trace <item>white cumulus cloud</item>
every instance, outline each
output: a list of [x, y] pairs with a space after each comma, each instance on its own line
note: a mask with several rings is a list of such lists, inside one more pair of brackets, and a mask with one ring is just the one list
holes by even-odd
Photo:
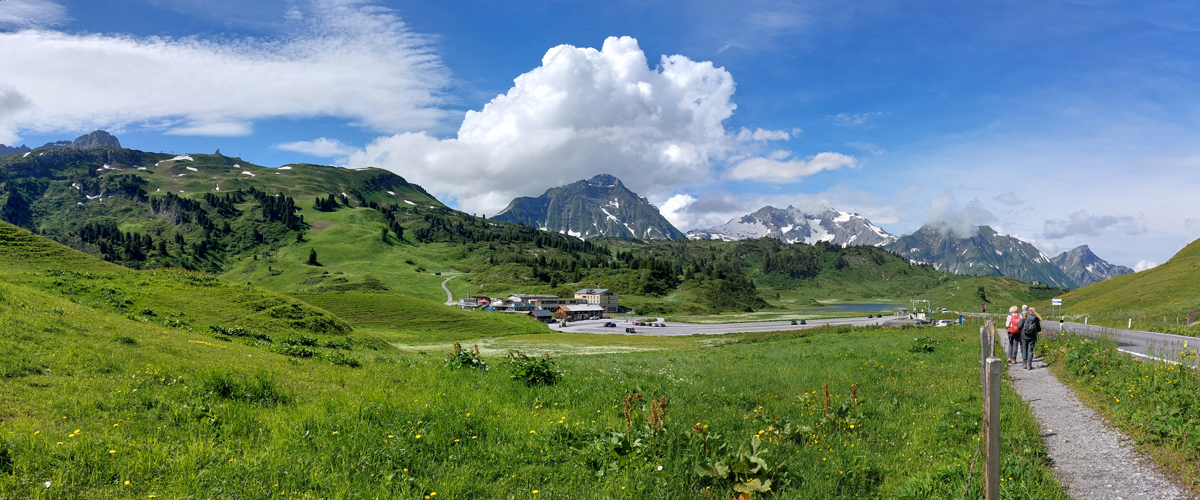
[[732, 180], [752, 180], [770, 182], [791, 182], [822, 171], [858, 166], [855, 158], [844, 154], [833, 152], [823, 152], [809, 158], [802, 158], [786, 159], [789, 155], [785, 152], [775, 151], [767, 158], [756, 157], [743, 160], [724, 174], [724, 178]]
[[1132, 216], [1091, 215], [1085, 210], [1081, 210], [1072, 214], [1066, 220], [1047, 220], [1044, 225], [1043, 233], [1044, 237], [1055, 239], [1078, 235], [1097, 236], [1110, 227], [1123, 226], [1127, 228], [1130, 234], [1138, 234], [1145, 231]]
[[1135, 272], [1139, 272], [1143, 271], [1157, 267], [1157, 263], [1145, 260], [1139, 260], [1133, 268]]
[[660, 206], [660, 212], [671, 224], [677, 228], [690, 228], [693, 223], [692, 217], [684, 211], [693, 204], [699, 199], [687, 194], [675, 194]]
[[[517, 77], [508, 92], [494, 98], [479, 111], [467, 111], [456, 137], [440, 139], [425, 133], [403, 133], [378, 139], [344, 160], [351, 167], [377, 166], [391, 169], [469, 212], [492, 213], [506, 206], [511, 199], [605, 172], [621, 178], [631, 189], [652, 199], [665, 200], [681, 186], [712, 182], [714, 165], [735, 154], [744, 157], [762, 141], [786, 139], [799, 131], [745, 130], [746, 143], [723, 125], [737, 107], [732, 101], [735, 85], [732, 75], [708, 61], [694, 61], [682, 55], [662, 56], [653, 68], [633, 37], [611, 37], [598, 49], [561, 45], [547, 50], [539, 67]], [[812, 160], [813, 165], [825, 167], [830, 153]], [[853, 162], [847, 157], [832, 163]]]
[[50, 0], [5, 0], [0, 6], [0, 28], [12, 28], [23, 29], [55, 25], [61, 23], [67, 18], [65, 8], [58, 3]]
[[327, 158], [336, 157], [344, 157], [356, 151], [355, 149], [342, 143], [336, 139], [331, 139], [322, 137], [311, 141], [301, 141], [278, 144], [272, 147], [278, 149], [302, 153], [314, 156]]
[[[152, 37], [61, 32], [42, 28], [0, 33], [0, 66], [8, 69], [0, 74], [0, 107], [9, 101], [28, 104], [0, 116], [0, 142], [11, 141], [23, 131], [47, 132], [144, 127], [177, 134], [226, 136], [249, 134], [255, 120], [272, 118], [337, 117], [378, 132], [391, 133], [434, 127], [446, 116], [439, 93], [449, 78], [423, 36], [412, 34], [393, 12], [363, 0], [302, 0], [289, 14], [285, 34], [275, 38], [220, 39]], [[10, 7], [0, 4], [0, 13]]]
[[974, 199], [961, 208], [957, 205], [955, 196], [951, 193], [933, 198], [930, 202], [929, 224], [960, 238], [967, 238], [975, 234], [977, 226], [988, 224], [997, 220], [994, 214], [985, 209], [979, 200]]

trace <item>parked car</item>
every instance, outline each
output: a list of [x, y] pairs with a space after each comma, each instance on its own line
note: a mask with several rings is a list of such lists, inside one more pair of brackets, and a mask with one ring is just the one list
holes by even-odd
[[916, 325], [929, 325], [930, 321], [926, 319], [916, 319], [915, 322]]
[[802, 319], [799, 321], [800, 325], [806, 325], [806, 320]]
[[948, 320], [942, 319], [935, 321], [934, 326], [939, 327], [944, 327], [949, 325], [952, 323]]
[[602, 326], [607, 327], [616, 327], [616, 323], [612, 322], [607, 322]]
[[659, 322], [654, 326], [661, 327], [665, 327], [666, 325], [665, 323]]
[[873, 318], [873, 315], [872, 314], [868, 314], [867, 318]]
[[626, 333], [637, 333], [635, 328], [629, 327], [628, 326], [625, 330]]
[[790, 324], [793, 325], [798, 325], [797, 320], [791, 320]]

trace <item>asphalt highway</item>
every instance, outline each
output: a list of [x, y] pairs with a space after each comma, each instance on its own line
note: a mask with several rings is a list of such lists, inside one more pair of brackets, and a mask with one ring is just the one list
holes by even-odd
[[[644, 326], [635, 326], [631, 323], [626, 323], [624, 319], [606, 320], [590, 320], [571, 322], [564, 328], [557, 324], [550, 324], [551, 328], [558, 331], [573, 333], [608, 334], [629, 335], [625, 329], [631, 327], [636, 329], [635, 335], [664, 336], [713, 335], [736, 333], [749, 333], [800, 330], [827, 325], [844, 325], [863, 326], [880, 324], [886, 321], [896, 321], [892, 317], [874, 318], [856, 317], [819, 320], [807, 320], [806, 325], [793, 325], [788, 321], [751, 322], [745, 323], [701, 324], [659, 321], [666, 325], [662, 327]], [[617, 327], [604, 327], [605, 322], [614, 322]]]
[[[1096, 338], [1103, 336], [1116, 340], [1120, 351], [1136, 356], [1156, 358], [1162, 360], [1179, 362], [1185, 343], [1190, 351], [1200, 346], [1200, 338], [1153, 332], [1102, 327], [1078, 323], [1064, 322], [1061, 329], [1065, 331]], [[1059, 323], [1051, 321], [1045, 321], [1042, 329], [1060, 330]], [[1186, 362], [1193, 366], [1197, 366], [1197, 360], [1195, 356], [1191, 356]]]

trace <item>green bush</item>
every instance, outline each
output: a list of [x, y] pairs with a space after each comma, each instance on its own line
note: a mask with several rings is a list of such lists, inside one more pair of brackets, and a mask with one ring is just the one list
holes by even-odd
[[317, 339], [308, 337], [302, 335], [297, 338], [291, 337], [285, 338], [280, 341], [283, 344], [290, 346], [294, 346], [317, 347]]
[[317, 352], [313, 348], [292, 344], [288, 344], [284, 343], [275, 347], [273, 351], [280, 354], [302, 358], [311, 358], [316, 356]]
[[933, 353], [938, 342], [930, 337], [913, 338], [913, 345], [907, 350], [911, 353]]
[[528, 387], [539, 386], [548, 386], [556, 384], [563, 376], [562, 372], [555, 370], [554, 363], [547, 354], [540, 358], [530, 357], [519, 351], [513, 351], [508, 354], [508, 362], [511, 372], [512, 379], [523, 383]]
[[362, 366], [362, 363], [357, 359], [339, 351], [335, 351], [324, 356], [324, 359], [335, 365], [346, 366], [353, 368], [357, 368]]
[[453, 368], [474, 368], [486, 371], [490, 368], [485, 361], [479, 355], [479, 350], [477, 345], [473, 345], [470, 350], [464, 350], [459, 342], [454, 342], [453, 347], [453, 352], [448, 355], [445, 366]]

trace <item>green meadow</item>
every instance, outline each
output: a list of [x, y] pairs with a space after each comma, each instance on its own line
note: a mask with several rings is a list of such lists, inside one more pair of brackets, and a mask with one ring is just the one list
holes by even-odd
[[[283, 293], [193, 272], [170, 270], [133, 271], [106, 263], [10, 226], [0, 226], [0, 243], [6, 256], [0, 269], [0, 498], [799, 498], [945, 498], [979, 494], [980, 401], [977, 324], [939, 328], [821, 328], [799, 332], [670, 338], [555, 333], [530, 318], [454, 310], [434, 299], [390, 293], [373, 285]], [[1014, 393], [1004, 390], [1004, 498], [1066, 498], [1050, 472], [1036, 422]], [[378, 280], [390, 289], [401, 282]]]
[[[561, 355], [550, 361], [561, 377], [556, 385], [531, 387], [513, 380], [503, 355], [482, 355], [490, 370], [445, 366], [448, 353], [353, 346], [347, 353], [362, 363], [357, 367], [335, 364], [324, 357], [296, 358], [250, 338], [220, 341], [209, 335], [135, 321], [28, 287], [0, 284], [0, 438], [0, 498], [216, 498], [728, 498], [743, 491], [762, 498], [923, 498], [957, 496], [965, 486], [979, 430], [979, 397], [975, 326], [896, 330], [823, 329], [800, 333], [729, 336], [718, 339], [638, 339], [640, 351]], [[1005, 391], [1005, 497], [1064, 497], [1047, 469], [1035, 422], [1013, 393]], [[549, 334], [525, 336], [518, 344], [535, 353], [541, 337], [550, 345], [576, 342]]]

